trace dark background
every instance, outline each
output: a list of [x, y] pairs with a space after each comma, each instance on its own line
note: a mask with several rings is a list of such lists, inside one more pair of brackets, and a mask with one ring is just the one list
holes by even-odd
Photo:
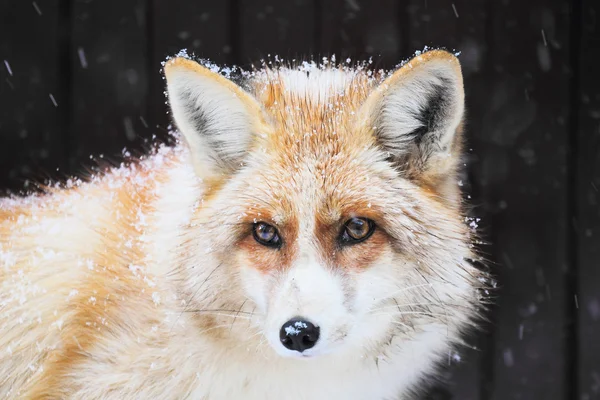
[[0, 189], [22, 189], [31, 179], [60, 178], [90, 164], [89, 154], [118, 158], [124, 146], [142, 151], [145, 139], [166, 137], [168, 123], [159, 62], [183, 48], [216, 62], [246, 66], [271, 53], [290, 59], [297, 56], [337, 54], [338, 59], [373, 57], [378, 66], [390, 68], [426, 45], [461, 51], [468, 105], [468, 181], [464, 184], [491, 245], [484, 246], [500, 288], [484, 332], [470, 339], [476, 350], [461, 350], [459, 359], [451, 353], [445, 374], [449, 382], [435, 385], [428, 396], [435, 399], [495, 400], [516, 399], [600, 399], [600, 229], [599, 196], [600, 180], [600, 57], [600, 0], [326, 0], [35, 0], [0, 0]]

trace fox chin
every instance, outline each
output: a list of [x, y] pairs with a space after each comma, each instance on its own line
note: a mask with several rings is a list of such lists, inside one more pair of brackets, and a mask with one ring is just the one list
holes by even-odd
[[464, 94], [460, 65], [455, 55], [439, 49], [421, 53], [391, 72], [371, 70], [368, 64], [279, 64], [229, 77], [229, 70], [193, 60], [183, 53], [164, 64], [170, 110], [177, 129], [173, 146], [158, 145], [145, 156], [106, 168], [102, 173], [49, 186], [39, 193], [0, 199], [0, 398], [47, 399], [412, 399], [471, 327], [476, 327], [483, 307], [480, 291], [486, 287], [486, 274], [475, 265], [474, 233], [465, 222], [466, 209], [458, 183], [461, 166]]

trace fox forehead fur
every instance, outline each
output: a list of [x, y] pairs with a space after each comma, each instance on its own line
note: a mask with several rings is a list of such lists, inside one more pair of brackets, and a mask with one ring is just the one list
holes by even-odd
[[[410, 399], [477, 319], [482, 304], [478, 292], [486, 283], [483, 273], [474, 267], [473, 234], [465, 224], [457, 177], [461, 156], [464, 92], [459, 62], [454, 55], [437, 49], [419, 55], [391, 73], [373, 72], [363, 67], [327, 66], [274, 67], [257, 70], [236, 84], [211, 68], [182, 56], [168, 60], [165, 66], [169, 104], [180, 135], [175, 147], [160, 146], [134, 163], [112, 168], [83, 182], [75, 179], [48, 189], [46, 194], [0, 199], [0, 398], [151, 399]], [[318, 340], [306, 349], [288, 348], [279, 336], [285, 324], [296, 317], [319, 328]], [[368, 221], [369, 236], [354, 242], [340, 240], [350, 221]], [[268, 246], [255, 235], [258, 224], [267, 228], [278, 245]]]

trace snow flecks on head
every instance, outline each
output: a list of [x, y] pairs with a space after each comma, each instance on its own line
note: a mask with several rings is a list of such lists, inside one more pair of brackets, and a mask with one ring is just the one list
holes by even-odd
[[191, 59], [191, 56], [188, 54], [187, 49], [181, 49], [176, 55], [176, 57], [182, 57], [187, 59]]
[[214, 63], [208, 59], [197, 58], [192, 54], [190, 55], [186, 49], [183, 49], [173, 56], [169, 56], [161, 63], [162, 67], [163, 67], [172, 60], [176, 58], [184, 58], [189, 60], [193, 60], [197, 62], [201, 65], [213, 72], [218, 73], [228, 78], [232, 78], [234, 73], [242, 70], [235, 66], [219, 66], [218, 64]]
[[350, 75], [361, 74], [366, 74], [369, 70], [373, 76], [379, 75], [380, 79], [390, 75], [392, 71], [386, 71], [382, 69], [376, 71], [376, 74], [373, 73], [373, 63], [372, 59], [365, 61], [354, 61], [350, 58], [338, 61], [335, 54], [329, 57], [325, 57], [321, 58], [320, 62], [313, 60], [293, 60], [290, 62], [276, 56], [272, 59], [261, 60], [260, 69], [253, 68], [253, 72], [249, 74], [248, 78], [261, 78], [268, 71], [273, 72], [278, 71], [284, 74], [295, 71], [304, 73], [308, 76], [321, 72], [327, 74], [328, 72], [335, 71], [341, 75], [346, 74]]
[[270, 55], [266, 58], [259, 61], [258, 65], [251, 65], [250, 71], [237, 66], [220, 66], [207, 59], [198, 58], [188, 52], [185, 48], [181, 51], [162, 62], [163, 67], [170, 61], [178, 57], [193, 60], [211, 71], [218, 73], [238, 83], [246, 89], [250, 89], [254, 86], [254, 82], [277, 75], [281, 76], [299, 74], [314, 75], [320, 72], [331, 77], [335, 81], [346, 75], [352, 76], [357, 73], [361, 73], [379, 81], [383, 78], [390, 75], [392, 71], [377, 70], [372, 70], [373, 60], [352, 62], [350, 57], [338, 62], [336, 56], [324, 57], [319, 62], [314, 60], [286, 60], [277, 55]]
[[460, 51], [454, 50], [445, 49], [442, 47], [436, 47], [424, 46], [422, 50], [418, 50], [413, 53], [413, 55], [405, 59], [395, 66], [396, 69], [401, 67], [409, 63], [413, 58], [418, 57], [430, 51], [435, 50], [443, 50], [448, 51], [454, 55], [454, 56], [459, 57], [461, 53]]

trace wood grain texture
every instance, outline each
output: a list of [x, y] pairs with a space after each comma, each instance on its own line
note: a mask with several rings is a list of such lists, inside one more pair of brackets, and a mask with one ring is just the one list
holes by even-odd
[[269, 0], [244, 0], [240, 2], [241, 8], [241, 32], [242, 32], [240, 61], [242, 65], [259, 62], [260, 59], [277, 56], [286, 60], [305, 59], [315, 53], [315, 2], [311, 0], [293, 0], [284, 2]]
[[0, 172], [0, 188], [18, 190], [25, 187], [26, 180], [43, 181], [47, 178], [61, 176], [67, 164], [68, 147], [67, 120], [69, 114], [68, 105], [69, 88], [65, 86], [61, 58], [69, 39], [61, 30], [68, 29], [68, 21], [64, 20], [64, 2], [57, 0], [39, 0], [35, 2], [10, 0], [0, 3]]
[[145, 59], [147, 55], [146, 1], [142, 0], [104, 0], [100, 2], [80, 0], [75, 0], [72, 5], [72, 48], [70, 54], [72, 69], [72, 105], [71, 116], [73, 155], [73, 164], [77, 167], [92, 154], [110, 159], [118, 159], [124, 146], [137, 147], [150, 133], [146, 127], [147, 77], [148, 73]]
[[494, 75], [486, 101], [483, 128], [487, 149], [480, 154], [485, 197], [492, 206], [492, 239], [500, 252], [498, 272], [500, 290], [494, 317], [495, 335], [493, 399], [503, 400], [524, 399], [564, 399], [568, 387], [566, 356], [568, 349], [566, 341], [567, 325], [566, 308], [572, 304], [572, 299], [566, 299], [566, 273], [569, 268], [567, 254], [568, 223], [567, 204], [567, 170], [569, 94], [570, 82], [568, 78], [569, 22], [568, 3], [558, 1], [493, 2], [492, 26], [491, 69]]
[[148, 18], [152, 28], [148, 35], [152, 41], [149, 53], [149, 92], [148, 123], [152, 131], [160, 137], [164, 138], [171, 123], [170, 117], [167, 113], [166, 98], [164, 94], [165, 84], [162, 73], [162, 63], [167, 57], [176, 55], [180, 50], [186, 49], [191, 56], [208, 59], [218, 64], [233, 63], [239, 49], [235, 45], [236, 40], [232, 36], [232, 17], [236, 15], [238, 10], [232, 7], [231, 1], [208, 2], [204, 1], [172, 0], [168, 1], [150, 0]]
[[394, 0], [356, 1], [326, 0], [320, 3], [321, 18], [320, 39], [321, 53], [326, 56], [334, 54], [341, 60], [351, 59], [351, 61], [372, 59], [375, 65], [382, 68], [394, 68], [406, 55], [401, 55], [400, 51], [403, 47], [406, 38], [402, 38], [400, 26], [400, 4]]
[[574, 276], [576, 287], [575, 299], [567, 299], [577, 314], [577, 336], [573, 337], [572, 349], [577, 352], [572, 359], [576, 362], [577, 372], [572, 375], [576, 380], [577, 390], [574, 394], [581, 400], [591, 400], [600, 399], [600, 340], [598, 340], [600, 329], [600, 270], [599, 266], [600, 250], [600, 80], [596, 67], [600, 62], [600, 4], [596, 1], [583, 0], [579, 10], [574, 10], [574, 16], [580, 18], [573, 23], [580, 23], [579, 30], [572, 29], [581, 36], [574, 39], [576, 44], [580, 39], [580, 46], [572, 56], [576, 64], [576, 82], [578, 86], [573, 92], [573, 114], [576, 132], [571, 132], [573, 136], [571, 154], [572, 162], [572, 196], [574, 216], [572, 231], [575, 236], [575, 259], [578, 263]]

